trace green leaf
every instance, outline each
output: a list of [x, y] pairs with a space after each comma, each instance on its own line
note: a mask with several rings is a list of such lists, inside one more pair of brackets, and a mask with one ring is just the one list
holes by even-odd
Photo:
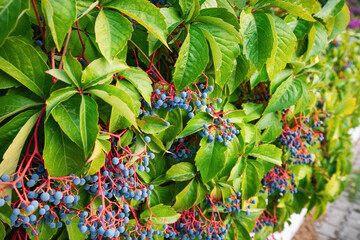
[[243, 157], [241, 155], [237, 160], [232, 169], [231, 170], [231, 171], [228, 178], [229, 182], [231, 180], [233, 180], [237, 178], [241, 175], [243, 170], [242, 167], [243, 167], [242, 165], [242, 161], [244, 161]]
[[315, 14], [316, 17], [321, 18], [328, 18], [336, 16], [343, 8], [345, 4], [345, 0], [328, 0], [320, 11]]
[[200, 14], [200, 4], [198, 0], [180, 0], [179, 3], [180, 7], [182, 11], [182, 18], [185, 19], [185, 23], [191, 22], [194, 19]]
[[275, 40], [276, 34], [273, 30], [271, 21], [274, 21], [269, 16], [263, 12], [253, 12], [255, 13], [242, 14], [240, 22], [241, 22], [241, 32], [244, 38], [244, 52], [247, 57], [254, 66], [259, 70], [261, 70], [266, 61], [271, 57], [273, 48], [273, 44]]
[[48, 96], [52, 82], [51, 77], [44, 72], [49, 69], [44, 59], [36, 49], [32, 46], [22, 40], [15, 37], [9, 37], [5, 43], [0, 49], [0, 69], [18, 81], [29, 89], [37, 95], [44, 99]]
[[146, 28], [149, 32], [156, 36], [165, 46], [168, 46], [166, 41], [167, 35], [167, 25], [164, 17], [161, 13], [159, 9], [147, 0], [114, 0], [102, 6], [116, 9], [130, 17]]
[[137, 88], [140, 93], [144, 98], [146, 102], [151, 103], [151, 95], [153, 90], [152, 83], [151, 79], [148, 76], [143, 70], [131, 67], [131, 68], [124, 69], [119, 72], [118, 75], [119, 76], [123, 77], [130, 82]]
[[190, 119], [187, 123], [186, 127], [184, 129], [177, 137], [178, 138], [182, 138], [192, 134], [203, 129], [203, 125], [206, 124], [208, 125], [212, 123], [213, 118], [208, 114], [204, 112], [200, 112], [196, 114], [194, 118]]
[[60, 52], [64, 41], [65, 37], [69, 31], [73, 23], [76, 19], [76, 0], [42, 0], [41, 3], [41, 9], [44, 14], [45, 20], [50, 29], [53, 38], [58, 51]]
[[274, 79], [271, 80], [270, 85], [270, 94], [272, 95], [275, 91], [281, 84], [282, 83], [290, 77], [292, 78], [293, 70], [291, 69], [286, 68], [276, 75]]
[[10, 94], [9, 95], [1, 96], [0, 99], [0, 122], [7, 118], [17, 113], [34, 106], [40, 105], [43, 103], [39, 103], [33, 100], [20, 95]]
[[245, 123], [246, 122], [249, 122], [257, 119], [260, 118], [261, 115], [263, 111], [264, 107], [262, 104], [248, 103], [244, 103], [242, 106], [246, 115], [244, 118]]
[[87, 0], [77, 0], [76, 2], [77, 16], [77, 20], [78, 20], [87, 14], [99, 4], [99, 1]]
[[180, 49], [179, 56], [176, 62], [175, 67], [175, 71], [173, 77], [173, 81], [175, 86], [178, 91], [184, 88], [188, 85], [196, 81], [199, 75], [204, 71], [209, 59], [209, 55], [208, 48], [204, 35], [198, 27], [191, 25], [187, 36], [183, 44]]
[[265, 65], [260, 72], [256, 71], [252, 76], [250, 79], [250, 85], [252, 89], [258, 84], [261, 82], [267, 81], [269, 78], [268, 74], [265, 68]]
[[85, 69], [82, 75], [82, 79], [81, 80], [83, 88], [87, 88], [94, 85], [103, 83], [107, 81], [112, 78], [113, 74], [129, 68], [126, 63], [125, 61], [116, 59], [112, 62], [108, 62], [105, 58], [99, 58], [90, 63]]
[[[161, 140], [154, 135], [152, 134], [153, 135], [148, 135], [151, 139], [150, 143], [147, 144], [148, 148], [152, 151], [156, 153], [158, 153], [166, 151], [166, 149]], [[144, 142], [144, 137], [146, 136], [140, 135], [140, 137]]]
[[330, 40], [334, 39], [337, 36], [346, 29], [350, 20], [350, 14], [349, 9], [345, 4], [343, 8], [341, 11], [334, 19], [333, 28], [330, 34], [329, 39]]
[[247, 240], [251, 240], [250, 233], [244, 225], [245, 224], [244, 222], [237, 219], [232, 220], [234, 221], [236, 228], [236, 238], [238, 239]]
[[230, 78], [227, 84], [229, 88], [230, 93], [233, 93], [236, 89], [245, 79], [248, 73], [250, 68], [250, 64], [246, 57], [242, 53], [237, 57], [236, 62], [236, 66], [234, 69], [233, 73]]
[[96, 42], [98, 43], [100, 51], [106, 59], [110, 61], [114, 59], [117, 54], [126, 46], [127, 42], [131, 37], [133, 29], [131, 24], [129, 20], [124, 17], [117, 11], [109, 9], [102, 9], [96, 18], [95, 27]]
[[337, 196], [341, 190], [341, 182], [338, 178], [337, 174], [333, 174], [331, 178], [327, 184], [325, 186], [325, 193], [331, 198], [333, 198]]
[[201, 181], [200, 179], [194, 179], [196, 180], [197, 188], [197, 195], [195, 203], [195, 205], [202, 203], [205, 198], [205, 197], [208, 193], [208, 191], [205, 186]]
[[253, 150], [248, 154], [251, 156], [256, 157], [260, 159], [268, 162], [273, 163], [277, 165], [281, 165], [282, 163], [281, 158], [282, 154], [282, 150], [278, 148], [274, 145], [270, 144], [263, 144], [253, 148]]
[[281, 123], [279, 119], [275, 113], [273, 112], [274, 113], [269, 113], [264, 115], [257, 123], [257, 127], [262, 130], [263, 129], [265, 129], [262, 134], [260, 141], [263, 143], [274, 141], [281, 133], [282, 128]]
[[169, 205], [173, 204], [172, 203], [172, 199], [173, 197], [171, 191], [168, 189], [170, 188], [157, 186], [152, 190], [152, 194], [150, 196], [150, 205], [151, 207], [161, 203]]
[[236, 30], [238, 31], [240, 28], [239, 22], [236, 16], [230, 12], [226, 9], [225, 8], [221, 8], [213, 7], [214, 8], [210, 8], [202, 9], [200, 12], [200, 16], [206, 16], [213, 17], [221, 19], [227, 23], [233, 25]]
[[307, 52], [303, 55], [306, 56], [305, 62], [306, 60], [307, 62], [311, 58], [321, 53], [322, 50], [326, 47], [327, 39], [327, 33], [325, 28], [321, 23], [317, 22], [316, 22], [310, 31], [309, 35], [309, 39], [310, 38]]
[[257, 134], [258, 130], [256, 126], [250, 123], [239, 123], [241, 124], [237, 124], [241, 127], [241, 131], [240, 132], [242, 137], [245, 142], [245, 143], [249, 143], [253, 141]]
[[0, 239], [3, 240], [6, 236], [6, 232], [4, 224], [1, 222], [0, 225]]
[[149, 116], [145, 116], [144, 115], [143, 120], [139, 120], [142, 122], [143, 126], [139, 125], [141, 129], [144, 133], [153, 134], [160, 132], [168, 128], [168, 127], [165, 126], [165, 122], [158, 117]]
[[95, 143], [97, 134], [98, 134], [98, 107], [95, 101], [90, 97], [86, 95], [81, 95], [82, 99], [81, 101], [80, 112], [80, 130], [83, 147], [85, 151], [85, 154], [88, 155], [93, 147]]
[[298, 40], [301, 40], [308, 34], [311, 29], [313, 25], [313, 23], [302, 19], [300, 19], [296, 21], [296, 25], [293, 30], [293, 32]]
[[37, 227], [37, 229], [39, 232], [37, 237], [31, 234], [33, 230], [30, 227], [26, 229], [28, 233], [29, 238], [33, 240], [47, 240], [52, 239], [59, 229], [57, 228], [50, 228], [49, 224], [45, 224], [45, 223], [43, 220]]
[[64, 224], [66, 225], [66, 229], [68, 234], [68, 239], [71, 240], [84, 240], [86, 238], [86, 234], [81, 233], [79, 228], [78, 225], [80, 221], [79, 218], [73, 218], [71, 219], [71, 223], [70, 225]]
[[10, 217], [12, 214], [13, 209], [8, 205], [6, 204], [0, 208], [0, 218], [2, 221], [10, 226], [11, 224]]
[[42, 0], [41, 3], [41, 8], [44, 14], [45, 20], [50, 29], [53, 38], [58, 51], [60, 52], [65, 39], [66, 34], [69, 32], [71, 25], [75, 22], [76, 18], [76, 0]]
[[[167, 23], [167, 30], [168, 34], [171, 34], [175, 29], [183, 20], [180, 16], [177, 10], [173, 7], [167, 7], [165, 8], [160, 8], [160, 12], [162, 13], [165, 18], [165, 22]], [[155, 36], [150, 33], [149, 33], [148, 37], [149, 45], [149, 56], [153, 54], [161, 45], [161, 41], [156, 38]]]
[[194, 5], [194, 0], [179, 0], [179, 4], [181, 9], [183, 19], [184, 18], [186, 18], [189, 13], [190, 12]]
[[95, 101], [90, 97], [85, 95], [76, 94], [67, 100], [60, 103], [53, 109], [52, 114], [54, 118], [58, 123], [62, 129], [68, 136], [68, 137], [84, 150], [86, 156], [88, 156], [95, 143], [96, 138], [98, 131], [97, 125], [98, 117], [97, 105]]
[[230, 78], [235, 65], [234, 66], [235, 61], [239, 54], [240, 50], [237, 37], [239, 34], [234, 28], [233, 26], [219, 19], [210, 17], [201, 17], [201, 21], [206, 23], [200, 23], [196, 25], [200, 27], [209, 43], [211, 49], [215, 71], [215, 80], [220, 86], [224, 86]]
[[30, 118], [39, 111], [37, 110], [27, 110], [27, 111], [19, 113], [14, 117], [3, 125], [0, 129], [0, 156], [3, 156], [6, 151], [9, 147], [12, 142], [21, 129], [25, 124], [28, 120]]
[[122, 90], [114, 86], [110, 85], [98, 85], [91, 87], [88, 91], [92, 94], [93, 94], [99, 97], [106, 102], [111, 105], [115, 108], [137, 129], [138, 129], [138, 127], [136, 121], [134, 110], [134, 106], [131, 100], [132, 99], [126, 99], [127, 93]]
[[65, 88], [59, 89], [51, 93], [50, 97], [47, 99], [46, 104], [46, 114], [45, 121], [47, 120], [50, 115], [50, 114], [54, 108], [60, 104], [61, 102], [65, 101], [71, 97], [76, 93], [77, 93], [76, 89], [75, 89], [71, 87], [67, 87]]
[[194, 179], [190, 181], [190, 182], [180, 193], [176, 195], [176, 201], [173, 207], [178, 212], [186, 210], [193, 206], [196, 202], [197, 198], [197, 185], [195, 180]]
[[70, 78], [65, 71], [66, 70], [56, 69], [51, 69], [45, 72], [51, 75], [59, 80], [60, 80], [70, 85], [73, 85], [73, 81]]
[[300, 83], [301, 81], [302, 91], [302, 95], [298, 102], [297, 102], [295, 110], [295, 114], [301, 112], [305, 111], [308, 107], [310, 103], [310, 95], [309, 90], [305, 82], [304, 81], [299, 79]]
[[[94, 175], [100, 168], [104, 166], [105, 162], [105, 154], [104, 154], [102, 145], [101, 140], [96, 140], [93, 152], [91, 156], [88, 160], [88, 162], [91, 161], [90, 166], [90, 167], [87, 174], [90, 175]], [[111, 142], [105, 141], [106, 142], [110, 143]], [[110, 150], [110, 146], [108, 149]], [[103, 139], [102, 141], [104, 141]]]
[[147, 209], [141, 213], [140, 218], [141, 219], [145, 222], [151, 221], [152, 223], [156, 225], [161, 226], [165, 224], [170, 224], [175, 223], [180, 216], [181, 215], [177, 213], [169, 206], [168, 206], [161, 204], [157, 204], [159, 205], [154, 206], [149, 209]]
[[63, 133], [59, 125], [50, 117], [45, 124], [45, 144], [43, 152], [43, 157], [46, 168], [50, 176], [56, 177], [67, 176], [72, 173], [75, 173], [83, 168], [85, 164], [85, 158], [83, 150], [79, 147], [67, 137], [65, 133]]
[[[102, 55], [100, 51], [96, 42], [94, 33], [93, 32], [93, 23], [89, 23], [89, 24], [85, 31], [80, 31], [80, 35], [79, 37], [79, 34], [77, 30], [73, 30], [72, 29], [68, 47], [72, 50], [71, 51], [72, 55], [76, 56], [80, 56], [83, 54], [89, 62], [91, 62], [101, 57], [102, 57]], [[82, 52], [83, 50], [83, 46], [81, 45], [84, 45], [84, 53]], [[121, 53], [120, 52], [119, 57], [120, 58], [121, 57]], [[97, 13], [97, 10], [92, 11]], [[81, 36], [82, 41], [81, 42], [80, 37]], [[86, 17], [85, 19], [82, 21], [85, 21]], [[81, 20], [79, 24], [82, 22]], [[86, 31], [90, 31], [90, 33], [88, 32]], [[78, 27], [82, 28], [81, 26]], [[92, 26], [92, 28], [89, 27]]]
[[[140, 113], [141, 103], [139, 100], [140, 99], [140, 95], [134, 86], [129, 82], [125, 80], [121, 80], [123, 81], [117, 81], [116, 85], [119, 89], [123, 90], [123, 93], [125, 93], [130, 105], [134, 105], [135, 111], [135, 116], [136, 116]], [[112, 107], [111, 111], [109, 127], [109, 131], [112, 132], [130, 127], [131, 127], [131, 123], [114, 107]], [[125, 98], [125, 95], [122, 96]]]
[[10, 0], [6, 1], [2, 1], [0, 4], [0, 23], [1, 27], [0, 42], [0, 47], [4, 42], [5, 40], [9, 35], [15, 28], [18, 22], [21, 17], [30, 7], [30, 1], [28, 0]]
[[262, 0], [260, 1], [259, 1], [255, 4], [254, 9], [267, 6], [271, 6], [278, 7], [284, 9], [289, 12], [289, 13], [304, 19], [304, 20], [311, 21], [315, 22], [316, 20], [312, 17], [312, 13], [315, 8], [317, 4], [317, 1], [313, 0]]
[[261, 180], [264, 174], [263, 166], [262, 165], [259, 161], [250, 159], [246, 159], [245, 161], [241, 161], [241, 163], [245, 165], [241, 167], [244, 169], [244, 170], [242, 174], [241, 189], [242, 187], [242, 198], [247, 200], [248, 199], [256, 195], [259, 190], [261, 182]]
[[161, 132], [157, 135], [159, 139], [163, 141], [164, 142], [169, 142], [174, 139], [175, 139], [178, 134], [182, 131], [183, 127], [183, 123], [181, 111], [180, 109], [175, 109], [173, 110], [167, 113], [167, 114], [165, 118], [166, 121], [170, 123], [170, 127], [165, 130], [166, 131]]
[[187, 162], [182, 162], [171, 166], [171, 167], [166, 173], [166, 178], [170, 180], [177, 181], [184, 181], [189, 180], [195, 176], [196, 174], [196, 170], [195, 166], [191, 163]]
[[28, 119], [21, 127], [20, 131], [17, 133], [15, 139], [14, 137], [11, 143], [9, 138], [6, 139], [10, 145], [8, 147], [2, 157], [2, 161], [0, 165], [0, 175], [8, 174], [9, 175], [15, 172], [23, 147], [30, 133], [38, 119], [41, 112], [33, 111], [28, 111], [20, 114], [16, 117], [10, 121], [3, 127], [0, 129], [0, 133], [2, 132], [1, 130], [8, 130], [3, 128], [8, 125], [13, 124], [13, 120], [18, 119], [16, 118], [24, 117], [24, 119]]
[[272, 96], [270, 100], [268, 105], [265, 110], [264, 113], [268, 113], [278, 111], [284, 109], [286, 109], [295, 104], [302, 94], [302, 88], [301, 81], [297, 79], [292, 79], [294, 78], [290, 77], [280, 85]]
[[225, 165], [221, 172], [218, 175], [218, 177], [222, 177], [227, 175], [230, 174], [230, 173], [237, 161], [239, 157], [240, 149], [240, 144], [238, 138], [234, 138], [232, 141], [231, 140], [227, 146], [227, 148], [225, 154], [226, 158], [225, 159]]
[[80, 88], [82, 76], [82, 67], [80, 63], [77, 59], [72, 56], [70, 52], [68, 52], [64, 58], [64, 69], [68, 76], [70, 78], [74, 85]]
[[17, 81], [9, 75], [1, 70], [0, 71], [0, 89], [6, 89], [21, 86], [21, 83]]
[[295, 49], [296, 37], [287, 24], [280, 18], [276, 16], [273, 16], [275, 23], [275, 28], [277, 36], [277, 46], [275, 55], [274, 62], [270, 63], [269, 60], [267, 64], [267, 69], [270, 79], [273, 79], [279, 72], [285, 68], [287, 64], [291, 59]]
[[224, 159], [225, 161], [225, 155], [226, 147], [221, 143], [217, 141], [214, 141], [210, 143], [207, 141], [207, 137], [204, 137], [200, 143], [200, 147], [196, 154], [195, 159], [195, 164], [198, 170], [200, 171], [203, 182], [206, 183], [212, 179], [224, 168], [225, 164]]

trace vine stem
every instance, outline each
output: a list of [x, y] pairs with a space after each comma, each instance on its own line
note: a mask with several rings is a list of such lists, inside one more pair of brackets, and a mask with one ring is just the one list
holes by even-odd
[[[51, 52], [51, 68], [54, 69], [55, 69], [55, 47]], [[53, 83], [54, 84], [56, 83], [57, 79], [58, 78], [52, 77]]]
[[45, 41], [45, 35], [43, 29], [41, 25], [41, 22], [39, 14], [35, 3], [35, 0], [31, 0], [32, 5], [35, 12], [35, 13], [39, 26], [43, 41]]
[[64, 60], [63, 60], [67, 50], [69, 41], [70, 39], [70, 37], [72, 29], [71, 27], [68, 33], [68, 34], [64, 47], [60, 63], [59, 68], [60, 69], [62, 69], [63, 63]]
[[129, 42], [131, 42], [142, 54], [149, 62], [152, 66], [157, 74], [158, 74], [161, 79], [162, 80], [166, 82], [164, 78], [162, 76], [158, 69], [157, 70], [156, 66], [152, 65], [152, 62], [145, 53], [141, 50], [139, 46], [130, 39]]

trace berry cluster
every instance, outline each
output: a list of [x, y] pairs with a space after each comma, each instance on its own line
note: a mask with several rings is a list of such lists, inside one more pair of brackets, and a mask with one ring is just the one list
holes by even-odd
[[183, 138], [175, 139], [174, 142], [168, 151], [170, 152], [168, 155], [170, 159], [175, 159], [173, 160], [180, 161], [189, 158], [190, 158], [195, 154], [197, 150], [196, 145], [197, 141], [196, 140], [193, 136]]
[[[88, 175], [83, 177], [72, 174], [62, 177], [53, 177], [48, 174], [44, 167], [42, 158], [35, 146], [35, 151], [31, 154], [29, 153], [31, 144], [30, 142], [27, 153], [14, 174], [0, 176], [0, 192], [5, 197], [0, 199], [0, 207], [4, 206], [6, 201], [10, 201], [11, 197], [5, 193], [7, 188], [13, 189], [16, 195], [11, 204], [13, 214], [10, 216], [11, 226], [18, 228], [31, 228], [33, 236], [38, 234], [38, 225], [43, 222], [51, 228], [61, 228], [64, 223], [70, 225], [75, 217], [79, 219], [78, 227], [80, 232], [88, 234], [91, 239], [116, 238], [121, 235], [126, 239], [136, 238], [144, 235], [144, 229], [149, 229], [148, 234], [158, 234], [150, 230], [153, 223], [149, 222], [144, 225], [138, 222], [130, 222], [129, 218], [131, 213], [137, 219], [136, 213], [126, 201], [133, 200], [145, 201], [151, 193], [152, 185], [144, 186], [137, 176], [136, 171], [151, 171], [148, 167], [149, 161], [154, 158], [154, 154], [146, 151], [146, 144], [143, 153], [133, 154], [129, 147], [121, 147], [119, 139], [126, 130], [119, 134], [109, 134], [112, 148], [106, 156], [105, 164], [93, 175]], [[90, 198], [81, 200], [81, 206], [78, 205], [82, 191], [88, 192]], [[34, 137], [36, 143], [36, 129]]]
[[[256, 201], [252, 199], [248, 200], [241, 199], [241, 192], [236, 192], [236, 194], [234, 195], [232, 195], [228, 198], [227, 198], [226, 202], [222, 201], [218, 201], [216, 204], [216, 207], [220, 207], [223, 208], [223, 212], [226, 213], [236, 212], [239, 213], [241, 212], [242, 204], [242, 200], [245, 204], [245, 211], [246, 215], [250, 215], [250, 212], [247, 210], [251, 209], [251, 204], [256, 204]], [[204, 203], [209, 205], [211, 206], [213, 202], [210, 198], [204, 200]]]
[[266, 174], [265, 175], [261, 181], [262, 185], [264, 186], [262, 190], [264, 194], [267, 189], [269, 195], [277, 191], [281, 193], [286, 193], [290, 190], [290, 193], [296, 193], [297, 191], [295, 179], [295, 175], [293, 172], [290, 176], [285, 167], [285, 169], [281, 167], [277, 166], [278, 167], [275, 167]]
[[204, 130], [200, 132], [200, 136], [203, 137], [208, 136], [208, 142], [213, 142], [214, 140], [220, 142], [224, 142], [222, 143], [226, 146], [228, 145], [228, 141], [231, 141], [241, 132], [235, 128], [234, 125], [230, 124], [231, 120], [230, 118], [226, 119], [222, 119], [219, 115], [218, 118], [214, 119], [213, 120], [212, 124], [209, 126], [206, 124], [203, 125]]
[[[316, 139], [320, 142], [324, 140], [323, 134], [314, 132], [313, 128], [320, 127], [323, 123], [323, 121], [319, 120], [319, 113], [315, 108], [316, 114], [314, 122], [313, 120], [312, 128], [306, 125], [310, 123], [310, 119], [300, 113], [299, 116], [295, 116], [288, 108], [287, 110], [283, 112], [282, 117], [284, 121], [284, 126], [281, 134], [278, 140], [282, 145], [286, 146], [286, 149], [290, 151], [293, 158], [294, 158], [293, 163], [296, 164], [311, 164], [314, 160], [307, 150], [307, 145], [317, 144]], [[290, 122], [288, 120], [288, 114], [292, 114]], [[326, 116], [330, 116], [327, 113]]]
[[276, 218], [271, 215], [266, 209], [255, 222], [255, 226], [253, 230], [254, 233], [259, 232], [266, 226], [271, 226], [273, 229], [275, 223], [277, 222]]
[[161, 109], [166, 109], [167, 111], [171, 111], [175, 109], [182, 109], [188, 112], [188, 118], [195, 118], [195, 111], [204, 111], [213, 117], [213, 119], [210, 125], [204, 124], [204, 130], [200, 132], [200, 136], [203, 137], [208, 136], [208, 141], [211, 142], [215, 141], [222, 142], [225, 146], [236, 137], [236, 135], [240, 133], [231, 122], [231, 119], [226, 117], [227, 113], [216, 111], [216, 103], [218, 104], [222, 103], [222, 98], [211, 98], [208, 96], [214, 90], [213, 86], [209, 86], [207, 82], [203, 83], [198, 83], [193, 85], [194, 91], [187, 87], [179, 93], [177, 93], [174, 85], [160, 79], [159, 81], [154, 80], [157, 76], [155, 72], [150, 68], [147, 72], [153, 81], [155, 88], [151, 98], [153, 103], [149, 104], [143, 100], [140, 112], [140, 116], [157, 116], [155, 111]]
[[271, 98], [270, 93], [269, 86], [262, 82], [260, 82], [260, 83], [256, 85], [252, 91], [250, 93], [250, 97], [244, 101], [249, 102], [260, 104], [267, 103], [270, 99]]
[[189, 209], [180, 213], [181, 215], [177, 222], [173, 224], [164, 226], [165, 232], [165, 238], [172, 239], [200, 239], [213, 240], [224, 239], [227, 230], [230, 226], [224, 223], [221, 219], [220, 213], [214, 203], [208, 195], [206, 200], [211, 206], [211, 211], [209, 208], [208, 214], [203, 213], [203, 212], [198, 205], [196, 205]]

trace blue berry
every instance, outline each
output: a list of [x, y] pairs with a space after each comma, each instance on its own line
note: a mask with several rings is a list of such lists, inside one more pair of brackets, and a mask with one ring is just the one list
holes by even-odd
[[41, 44], [43, 44], [41, 40], [36, 40], [35, 43], [36, 45], [41, 46], [43, 45]]
[[33, 212], [35, 209], [36, 208], [32, 205], [30, 205], [26, 207], [26, 212], [29, 213]]
[[151, 140], [152, 139], [148, 136], [145, 136], [144, 141], [147, 143], [149, 143]]
[[46, 192], [42, 193], [40, 197], [42, 201], [48, 201], [50, 198], [50, 194]]

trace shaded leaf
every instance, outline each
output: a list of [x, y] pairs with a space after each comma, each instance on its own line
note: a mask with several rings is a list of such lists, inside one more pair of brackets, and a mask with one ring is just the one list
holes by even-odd
[[51, 116], [45, 124], [45, 144], [43, 152], [43, 157], [46, 168], [50, 176], [57, 177], [66, 176], [72, 173], [75, 173], [83, 168], [85, 164], [85, 158], [83, 150], [79, 147], [67, 137], [65, 133], [64, 134], [59, 126]]
[[28, 0], [17, 0], [15, 1], [2, 1], [0, 4], [0, 24], [1, 28], [0, 39], [0, 46], [3, 44], [6, 38], [15, 28], [18, 22], [21, 17], [30, 7], [30, 1]]
[[9, 37], [5, 43], [0, 49], [0, 69], [18, 81], [29, 89], [34, 93], [44, 99], [48, 96], [51, 85], [52, 87], [52, 82], [51, 77], [44, 72], [49, 69], [42, 56], [40, 54], [34, 47], [15, 37]]

